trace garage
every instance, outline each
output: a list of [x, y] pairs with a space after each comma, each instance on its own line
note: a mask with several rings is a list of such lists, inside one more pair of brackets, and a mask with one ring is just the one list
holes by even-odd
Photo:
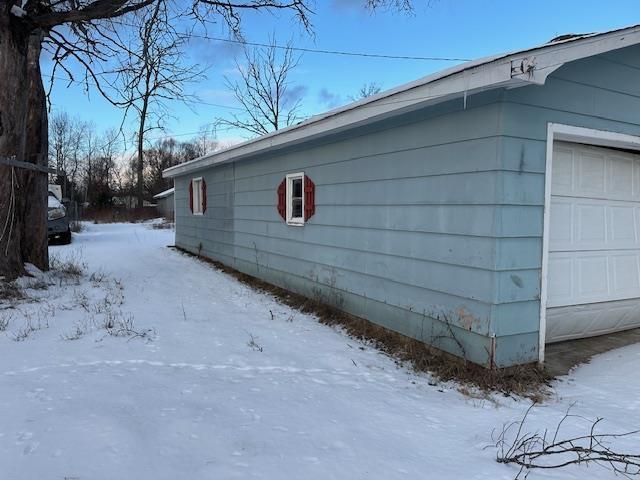
[[546, 313], [546, 343], [598, 335], [640, 326], [640, 243], [639, 239], [640, 201], [640, 155], [621, 150], [557, 141], [553, 145], [548, 252], [548, 287]]

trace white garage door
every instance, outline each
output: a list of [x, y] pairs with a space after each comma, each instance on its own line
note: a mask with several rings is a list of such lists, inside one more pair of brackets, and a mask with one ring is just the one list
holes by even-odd
[[547, 342], [551, 342], [596, 335], [640, 326], [640, 155], [604, 148], [557, 142], [554, 146], [552, 177], [549, 242], [547, 317]]

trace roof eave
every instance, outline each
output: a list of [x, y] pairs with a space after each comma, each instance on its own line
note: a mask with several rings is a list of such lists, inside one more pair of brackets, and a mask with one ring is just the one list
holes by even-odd
[[566, 63], [640, 43], [640, 26], [553, 43], [511, 54], [501, 55], [466, 63], [369, 98], [314, 117], [300, 124], [239, 144], [228, 149], [169, 168], [162, 173], [165, 178], [173, 178], [217, 164], [225, 163], [305, 142], [377, 121], [403, 114], [465, 95], [503, 87], [514, 88], [534, 84], [543, 85], [551, 73]]

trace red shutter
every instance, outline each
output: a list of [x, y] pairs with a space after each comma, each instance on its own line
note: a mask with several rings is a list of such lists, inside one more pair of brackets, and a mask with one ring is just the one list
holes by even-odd
[[191, 180], [189, 183], [189, 208], [192, 213], [193, 213], [193, 183]]
[[277, 207], [278, 212], [283, 219], [286, 220], [286, 179], [283, 179], [279, 185], [277, 191], [277, 196], [278, 200]]
[[304, 203], [305, 207], [304, 216], [305, 222], [314, 215], [315, 211], [315, 185], [308, 176], [304, 176]]
[[201, 189], [202, 195], [202, 211], [203, 215], [206, 211], [207, 207], [207, 189], [205, 179], [204, 181], [204, 177], [201, 181], [201, 185], [202, 185]]

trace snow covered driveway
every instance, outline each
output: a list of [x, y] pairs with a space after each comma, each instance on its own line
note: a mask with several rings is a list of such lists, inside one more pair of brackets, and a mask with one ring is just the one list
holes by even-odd
[[[498, 403], [465, 397], [452, 385], [433, 385], [430, 378], [396, 366], [390, 359], [304, 314], [295, 311], [196, 260], [165, 247], [173, 243], [172, 230], [154, 230], [145, 224], [90, 225], [70, 246], [49, 248], [57, 256], [80, 252], [87, 264], [87, 275], [78, 285], [33, 291], [42, 301], [22, 304], [13, 312], [8, 328], [0, 336], [0, 479], [232, 479], [236, 478], [293, 479], [513, 479], [519, 470], [495, 462], [496, 449], [491, 446], [492, 431], [522, 416], [530, 403], [497, 397]], [[558, 397], [531, 413], [532, 428], [554, 428], [569, 405], [576, 402], [573, 413], [591, 418], [603, 417], [606, 431], [626, 431], [640, 427], [640, 347], [632, 346], [601, 356], [557, 385]], [[108, 296], [125, 298], [117, 310], [120, 319], [130, 319], [134, 330], [148, 333], [145, 338], [118, 337], [94, 327], [98, 303]], [[531, 473], [530, 478], [617, 478], [602, 467], [593, 466]], [[569, 421], [568, 434], [583, 434], [587, 424]], [[23, 340], [19, 335], [27, 321], [40, 325]], [[638, 450], [637, 438], [621, 442], [625, 450]]]

